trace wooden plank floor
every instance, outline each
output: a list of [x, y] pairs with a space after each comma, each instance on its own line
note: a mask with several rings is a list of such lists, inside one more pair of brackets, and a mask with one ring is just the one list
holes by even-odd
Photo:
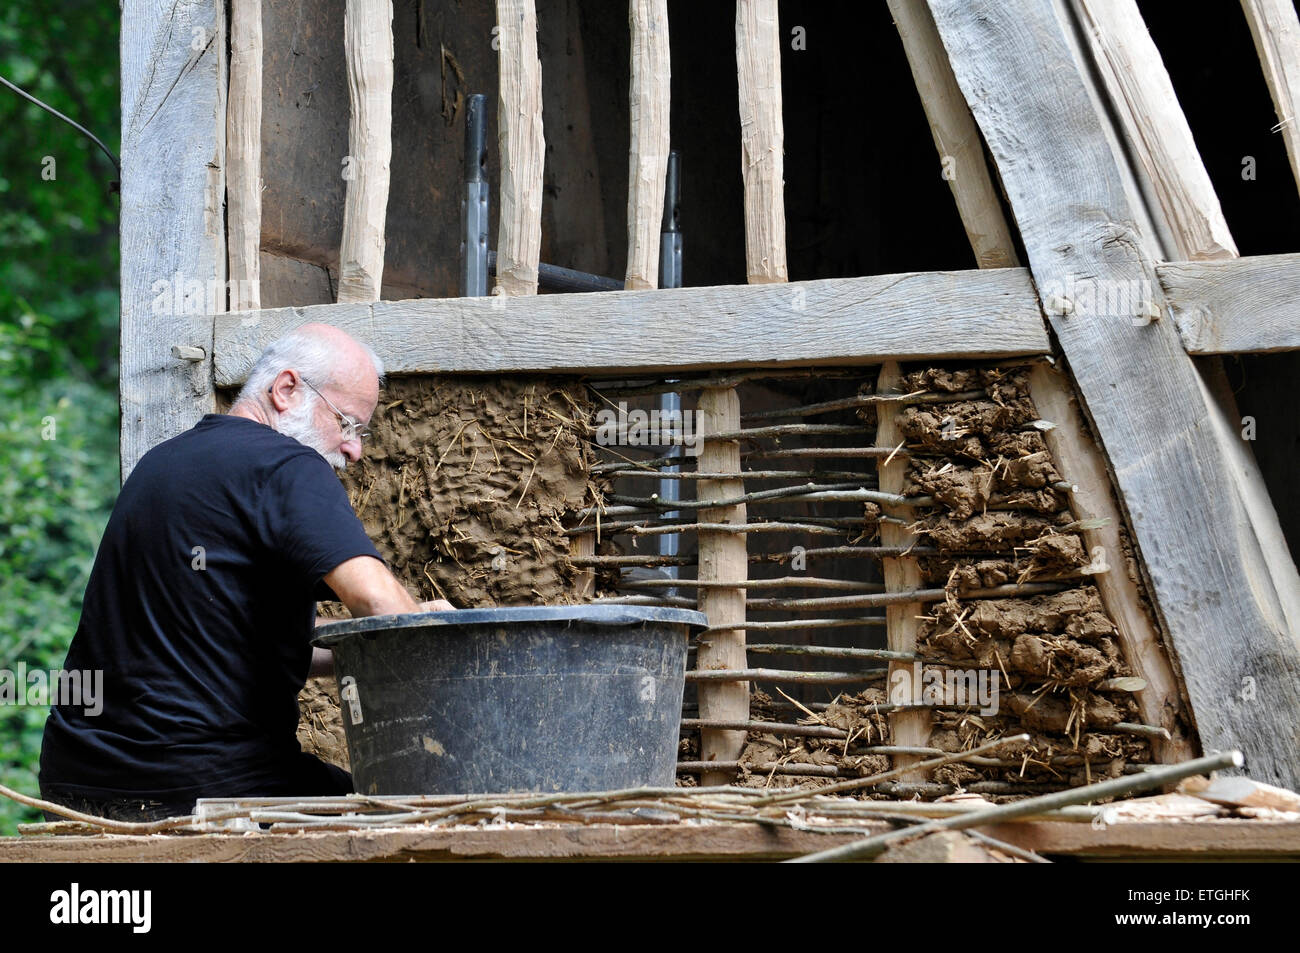
[[[260, 834], [44, 836], [0, 838], [0, 862], [338, 862], [500, 860], [714, 860], [777, 860], [846, 843], [856, 835], [762, 828], [745, 824], [720, 823], [712, 825], [669, 825], [661, 826], [575, 825], [427, 830], [411, 829], [301, 834]], [[1122, 822], [1098, 829], [1087, 823], [1036, 821], [1003, 824], [983, 829], [988, 835], [1051, 856], [1104, 859], [1247, 860], [1300, 859], [1300, 823], [1253, 820]], [[890, 827], [883, 822], [863, 828], [866, 833], [882, 833]]]

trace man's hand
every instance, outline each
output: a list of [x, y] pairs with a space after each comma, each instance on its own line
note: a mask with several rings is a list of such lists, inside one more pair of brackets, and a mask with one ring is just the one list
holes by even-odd
[[425, 612], [442, 611], [455, 610], [456, 607], [446, 600], [438, 600], [428, 601], [419, 603], [419, 612]]

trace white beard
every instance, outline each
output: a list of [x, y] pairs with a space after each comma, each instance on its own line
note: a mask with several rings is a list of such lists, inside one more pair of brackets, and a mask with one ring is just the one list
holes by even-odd
[[304, 399], [296, 408], [282, 412], [279, 416], [278, 432], [290, 437], [318, 452], [333, 468], [341, 472], [347, 467], [347, 457], [339, 452], [329, 452], [325, 449], [326, 443], [315, 426], [314, 421], [316, 402], [315, 395], [304, 395]]

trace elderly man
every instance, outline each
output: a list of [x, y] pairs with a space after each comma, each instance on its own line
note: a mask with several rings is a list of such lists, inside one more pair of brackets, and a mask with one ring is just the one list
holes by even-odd
[[387, 568], [355, 514], [334, 471], [360, 458], [366, 425], [376, 407], [383, 366], [372, 350], [335, 327], [310, 323], [272, 343], [260, 357], [228, 415], [208, 414], [191, 429], [144, 454], [122, 488], [98, 551], [65, 670], [104, 671], [103, 710], [96, 716], [72, 706], [55, 706], [46, 723], [39, 781], [44, 798], [100, 816], [143, 819], [189, 813], [196, 798], [211, 796], [307, 796], [351, 792], [351, 776], [300, 751], [295, 735], [298, 717], [296, 698], [308, 675], [330, 670], [329, 653], [310, 647], [317, 599], [339, 599], [356, 616], [452, 608], [446, 602], [418, 603]]

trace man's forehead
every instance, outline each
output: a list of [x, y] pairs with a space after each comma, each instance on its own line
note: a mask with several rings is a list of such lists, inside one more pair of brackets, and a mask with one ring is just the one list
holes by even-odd
[[334, 389], [339, 396], [336, 402], [343, 411], [362, 420], [368, 419], [378, 402], [378, 388], [377, 379], [372, 369], [367, 368], [367, 372], [344, 374], [336, 383]]

